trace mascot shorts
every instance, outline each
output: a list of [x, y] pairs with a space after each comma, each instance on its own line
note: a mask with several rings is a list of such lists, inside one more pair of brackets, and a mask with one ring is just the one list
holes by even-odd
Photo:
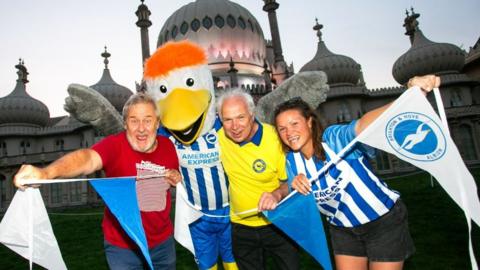
[[201, 218], [190, 225], [190, 231], [195, 251], [195, 258], [200, 270], [209, 269], [216, 264], [219, 256], [220, 256], [223, 262], [229, 263], [234, 262], [234, 259], [232, 251], [231, 238], [231, 226], [230, 222], [215, 222], [210, 218], [207, 219]]

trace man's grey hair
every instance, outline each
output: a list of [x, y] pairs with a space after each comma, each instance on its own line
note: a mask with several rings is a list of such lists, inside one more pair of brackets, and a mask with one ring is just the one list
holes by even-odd
[[222, 108], [224, 103], [227, 99], [234, 98], [242, 98], [245, 102], [247, 106], [249, 113], [253, 115], [254, 114], [255, 106], [253, 98], [249, 93], [244, 90], [240, 88], [231, 88], [233, 89], [228, 89], [221, 92], [217, 98], [217, 111], [219, 115], [221, 120], [223, 120], [222, 113]]
[[132, 95], [131, 95], [124, 105], [122, 111], [122, 113], [123, 121], [126, 122], [128, 115], [129, 110], [133, 105], [140, 104], [150, 104], [155, 108], [155, 112], [157, 119], [159, 115], [155, 100], [149, 95], [145, 93], [136, 93]]

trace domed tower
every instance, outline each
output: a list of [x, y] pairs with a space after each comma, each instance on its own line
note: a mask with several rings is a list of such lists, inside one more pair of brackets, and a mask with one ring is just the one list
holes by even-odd
[[208, 62], [219, 87], [231, 87], [231, 81], [233, 66], [236, 71], [234, 75], [239, 86], [254, 90], [260, 86], [265, 89], [264, 70], [264, 62], [267, 57], [266, 50], [266, 44], [263, 32], [255, 17], [246, 9], [240, 5], [227, 0], [197, 0], [182, 7], [176, 11], [167, 19], [160, 32], [156, 46], [160, 46], [169, 41], [189, 39], [203, 47], [208, 55]]
[[328, 79], [328, 83], [331, 89], [340, 86], [352, 86], [357, 85], [361, 77], [360, 65], [353, 59], [347, 56], [332, 53], [327, 47], [322, 39], [322, 31], [323, 25], [319, 24], [317, 19], [313, 28], [317, 33], [319, 40], [317, 47], [317, 51], [313, 59], [304, 65], [300, 70], [300, 72], [305, 71], [313, 71], [320, 70], [326, 72]]
[[[410, 77], [434, 73], [441, 77], [441, 95], [449, 125], [451, 135], [458, 147], [463, 159], [467, 161], [478, 160], [480, 150], [477, 146], [480, 135], [476, 128], [476, 124], [480, 119], [478, 100], [478, 81], [473, 80], [462, 71], [465, 64], [465, 52], [457, 46], [447, 43], [439, 43], [433, 42], [426, 38], [418, 26], [419, 24], [417, 20], [421, 15], [414, 12], [413, 7], [410, 13], [406, 10], [406, 17], [404, 23], [406, 30], [406, 35], [410, 37], [411, 46], [409, 50], [399, 57], [393, 66], [392, 73], [397, 82], [403, 84], [407, 83]], [[430, 102], [434, 104], [433, 95], [429, 95]]]
[[112, 55], [107, 52], [107, 47], [105, 47], [105, 51], [101, 55], [104, 59], [105, 66], [102, 77], [101, 77], [100, 81], [90, 87], [96, 90], [110, 102], [114, 106], [117, 111], [122, 112], [123, 107], [128, 98], [132, 95], [132, 91], [130, 91], [127, 87], [117, 84], [113, 79], [108, 68], [108, 62], [109, 64], [108, 58]]
[[447, 84], [458, 82], [467, 79], [461, 72], [465, 61], [465, 52], [453, 44], [445, 43], [439, 43], [433, 42], [426, 38], [418, 26], [419, 24], [417, 20], [421, 15], [414, 12], [412, 7], [411, 14], [407, 11], [403, 26], [407, 29], [405, 35], [409, 36], [411, 44], [410, 49], [397, 59], [393, 66], [392, 71], [393, 76], [398, 83], [402, 84], [406, 84], [410, 77], [431, 74], [435, 74], [441, 76], [443, 86]]
[[148, 19], [151, 14], [151, 13], [147, 6], [144, 4], [144, 0], [141, 0], [141, 4], [138, 7], [136, 12], [135, 13], [138, 19], [139, 20], [135, 23], [140, 29], [141, 38], [142, 54], [142, 65], [143, 65], [146, 59], [150, 57], [149, 36], [148, 28], [152, 25], [152, 22]]
[[293, 74], [293, 67], [291, 72], [284, 59], [282, 49], [279, 29], [277, 19], [276, 11], [279, 7], [279, 4], [274, 0], [263, 0], [264, 2], [263, 10], [268, 13], [269, 25], [272, 38], [270, 44], [267, 44], [267, 49], [271, 49], [272, 54], [273, 58], [267, 58], [274, 64], [271, 66], [273, 73], [272, 71], [272, 76], [276, 83], [280, 84], [292, 74]]
[[40, 101], [30, 96], [26, 91], [26, 85], [28, 81], [27, 77], [29, 73], [24, 65], [24, 61], [20, 59], [18, 65], [16, 65], [18, 77], [16, 85], [13, 91], [8, 95], [0, 99], [0, 126], [9, 125], [23, 126], [42, 127], [46, 126], [50, 118], [48, 107]]
[[319, 24], [316, 18], [316, 23], [313, 29], [316, 32], [319, 39], [316, 53], [313, 59], [304, 65], [299, 71], [324, 71], [327, 75], [328, 82], [330, 89], [326, 102], [322, 103], [318, 109], [325, 119], [327, 124], [347, 122], [357, 118], [363, 114], [362, 103], [362, 99], [365, 94], [366, 89], [364, 84], [360, 65], [354, 60], [347, 56], [332, 53], [327, 47], [325, 43], [322, 39], [322, 31], [323, 25]]

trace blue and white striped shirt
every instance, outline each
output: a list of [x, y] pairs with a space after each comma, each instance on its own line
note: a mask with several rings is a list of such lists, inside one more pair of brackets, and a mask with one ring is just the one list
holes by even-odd
[[175, 146], [179, 160], [180, 169], [188, 197], [189, 202], [196, 206], [200, 207], [203, 211], [220, 209], [229, 205], [228, 186], [228, 180], [225, 174], [223, 167], [219, 158], [219, 146], [217, 133], [214, 127], [207, 133], [199, 137], [195, 142], [188, 146], [184, 145], [178, 141], [165, 128], [160, 128], [158, 133], [169, 138]]
[[[367, 156], [373, 156], [375, 150], [365, 145], [358, 143], [344, 157], [337, 165], [333, 166], [312, 183], [312, 191], [319, 209], [331, 224], [342, 227], [355, 227], [372, 221], [387, 213], [394, 205], [399, 196], [398, 192], [392, 190], [372, 172], [371, 166], [367, 160]], [[327, 161], [333, 158], [351, 141], [356, 137], [354, 129], [356, 120], [347, 125], [336, 125], [328, 127], [323, 134], [323, 145], [325, 150]], [[287, 157], [287, 170], [289, 174], [289, 185], [296, 175], [303, 173], [310, 179], [323, 167], [324, 162], [314, 157], [308, 160], [299, 152], [288, 152]]]

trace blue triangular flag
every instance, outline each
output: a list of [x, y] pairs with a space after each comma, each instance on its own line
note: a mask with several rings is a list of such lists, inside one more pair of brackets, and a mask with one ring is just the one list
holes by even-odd
[[273, 224], [279, 228], [304, 249], [319, 262], [324, 269], [332, 270], [332, 266], [328, 247], [322, 222], [319, 211], [316, 205], [312, 194], [304, 195], [296, 193], [278, 205], [276, 209], [271, 211], [264, 211], [263, 213]]
[[101, 180], [91, 180], [90, 182], [112, 213], [116, 218], [121, 226], [127, 234], [139, 247], [151, 269], [154, 269], [150, 256], [147, 242], [144, 230], [142, 224], [140, 212], [137, 200], [135, 181], [136, 181], [135, 177], [130, 178], [115, 179]]

